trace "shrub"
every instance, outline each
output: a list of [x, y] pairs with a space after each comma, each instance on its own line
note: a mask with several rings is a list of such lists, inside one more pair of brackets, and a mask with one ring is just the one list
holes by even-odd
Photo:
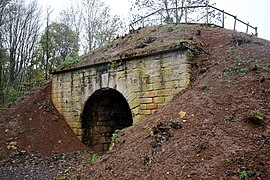
[[4, 105], [6, 105], [12, 102], [13, 102], [18, 98], [20, 93], [13, 88], [15, 87], [6, 87], [4, 90]]

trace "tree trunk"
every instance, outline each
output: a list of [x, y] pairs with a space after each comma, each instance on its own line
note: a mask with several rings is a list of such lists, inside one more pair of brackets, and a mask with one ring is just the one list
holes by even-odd
[[3, 69], [2, 68], [2, 64], [4, 53], [2, 52], [2, 48], [0, 45], [0, 106], [3, 105], [4, 101], [3, 85], [2, 80], [2, 76], [3, 72], [2, 74]]
[[13, 86], [15, 81], [15, 63], [14, 52], [12, 48], [10, 51], [10, 56], [9, 61], [10, 65], [9, 72], [9, 86]]

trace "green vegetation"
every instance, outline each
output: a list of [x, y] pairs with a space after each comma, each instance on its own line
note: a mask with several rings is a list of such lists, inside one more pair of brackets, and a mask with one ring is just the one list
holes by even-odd
[[193, 61], [196, 59], [197, 59], [197, 58], [200, 54], [200, 52], [198, 51], [194, 51], [190, 50], [190, 52], [189, 50], [187, 56], [188, 60], [192, 62]]
[[69, 66], [77, 63], [81, 61], [81, 57], [77, 56], [79, 57], [72, 57], [68, 56], [65, 61], [61, 62], [59, 68], [59, 69], [63, 69], [69, 67]]
[[238, 46], [242, 45], [243, 44], [248, 44], [252, 42], [252, 41], [249, 40], [244, 37], [243, 37], [236, 35], [232, 37], [232, 43], [237, 45]]
[[89, 160], [90, 165], [91, 164], [94, 164], [97, 160], [98, 159], [98, 155], [97, 154], [93, 154]]
[[236, 61], [241, 61], [241, 56], [239, 55], [238, 54], [235, 58]]
[[[189, 47], [189, 50], [187, 54], [187, 57], [190, 62], [192, 62], [196, 60], [201, 53], [201, 49], [196, 46], [197, 45], [192, 44], [191, 47], [190, 49]], [[189, 44], [190, 46], [190, 43]]]
[[269, 68], [270, 66], [270, 64], [264, 63], [260, 60], [254, 59], [252, 58], [248, 60], [247, 63], [248, 64], [255, 66], [253, 68], [253, 70], [265, 70]]
[[233, 160], [231, 159], [227, 159], [226, 162], [228, 164], [232, 164], [233, 162]]
[[58, 175], [57, 180], [69, 180], [68, 176], [59, 176]]
[[4, 105], [7, 105], [12, 102], [16, 100], [20, 95], [21, 94], [17, 91], [16, 91], [14, 87], [6, 87], [4, 90]]
[[112, 68], [115, 69], [121, 66], [122, 65], [122, 61], [112, 61], [111, 64]]
[[240, 67], [236, 66], [231, 66], [226, 68], [225, 67], [223, 74], [224, 77], [227, 77], [235, 75], [245, 76], [247, 74], [247, 70], [242, 68], [241, 70]]
[[254, 123], [259, 125], [263, 125], [264, 120], [262, 115], [261, 114], [259, 110], [253, 110], [251, 113], [251, 117], [249, 119]]
[[169, 24], [173, 24], [174, 22], [173, 21], [173, 17], [167, 16], [164, 21], [164, 23]]
[[247, 171], [243, 170], [244, 171], [240, 171], [239, 174], [240, 179], [248, 180], [249, 179]]
[[229, 115], [225, 115], [224, 118], [225, 121], [230, 121], [234, 118], [233, 117]]
[[229, 80], [223, 80], [226, 82], [230, 84], [231, 84], [235, 81], [231, 80], [227, 79]]
[[173, 43], [177, 46], [180, 47], [184, 46], [188, 46], [188, 43], [190, 43], [186, 40], [180, 39], [181, 40], [177, 40]]
[[0, 147], [0, 160], [2, 160], [4, 156], [3, 154], [3, 150], [1, 146]]
[[183, 33], [183, 29], [182, 29], [178, 27], [178, 28], [173, 29], [173, 32], [177, 34], [182, 34]]
[[209, 85], [204, 85], [200, 88], [204, 91], [210, 90], [210, 89]]
[[118, 136], [118, 133], [121, 131], [117, 129], [116, 129], [114, 133], [112, 134], [111, 143], [109, 149], [110, 150], [112, 150], [115, 144], [115, 142]]

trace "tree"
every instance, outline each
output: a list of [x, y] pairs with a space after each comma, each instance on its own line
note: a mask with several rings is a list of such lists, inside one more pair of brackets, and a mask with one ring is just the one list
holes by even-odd
[[71, 5], [61, 13], [62, 21], [60, 21], [67, 25], [71, 25], [72, 28], [76, 33], [80, 40], [80, 44], [82, 45], [82, 48], [85, 53], [93, 50], [104, 45], [108, 42], [112, 40], [119, 32], [119, 30], [123, 29], [123, 24], [119, 17], [115, 15], [116, 16], [111, 16], [109, 7], [108, 7], [100, 0], [81, 0], [75, 4], [71, 2]]
[[41, 54], [44, 59], [48, 58], [49, 62], [49, 69], [58, 68], [59, 68], [60, 65], [66, 61], [68, 57], [75, 58], [73, 59], [77, 58], [78, 54], [78, 50], [79, 46], [77, 36], [75, 32], [71, 30], [71, 28], [65, 24], [53, 22], [53, 23], [49, 25], [43, 34], [41, 38], [40, 44], [41, 46]]
[[3, 29], [3, 25], [7, 22], [6, 21], [4, 14], [6, 14], [8, 11], [7, 7], [9, 4], [11, 0], [1, 0], [0, 3], [0, 15], [1, 13], [0, 20], [0, 104], [2, 104], [4, 99], [3, 94], [3, 86], [4, 88], [3, 79], [3, 70], [4, 70], [3, 66], [5, 63], [6, 58], [6, 53], [2, 43], [2, 34], [4, 33]]
[[1, 69], [1, 78], [2, 80], [1, 85], [2, 89], [6, 89], [5, 92], [10, 92], [11, 89], [17, 92], [23, 91], [26, 87], [29, 80], [29, 75], [33, 69], [31, 65], [33, 58], [33, 54], [35, 51], [39, 37], [39, 33], [41, 25], [40, 22], [40, 10], [35, 1], [31, 2], [27, 4], [22, 0], [15, 0], [5, 6], [6, 9], [4, 18], [4, 22], [1, 27], [1, 50], [1, 54], [6, 58], [1, 58], [1, 67], [6, 67]]

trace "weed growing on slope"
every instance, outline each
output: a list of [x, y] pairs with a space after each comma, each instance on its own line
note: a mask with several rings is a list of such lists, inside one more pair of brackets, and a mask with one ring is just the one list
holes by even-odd
[[112, 150], [115, 144], [115, 142], [118, 136], [118, 133], [121, 131], [117, 129], [116, 129], [114, 133], [112, 135], [111, 141], [110, 145], [109, 150]]
[[93, 154], [91, 158], [89, 159], [89, 163], [92, 164], [93, 164], [97, 161], [98, 157], [98, 155], [97, 154]]
[[251, 58], [252, 59], [247, 60], [247, 64], [251, 65], [253, 66], [252, 70], [265, 70], [269, 68], [270, 66], [270, 64], [266, 63], [264, 63], [260, 60], [255, 59]]
[[233, 117], [229, 115], [225, 115], [224, 117], [224, 121], [230, 121], [234, 118]]
[[239, 174], [240, 179], [248, 180], [249, 179], [247, 171], [243, 170], [244, 171], [240, 171]]
[[235, 66], [231, 66], [226, 68], [225, 67], [223, 74], [224, 77], [227, 77], [235, 75], [245, 76], [247, 74], [247, 70], [242, 68], [240, 69], [239, 67]]
[[252, 110], [251, 113], [251, 117], [250, 115], [249, 120], [255, 124], [259, 125], [263, 125], [264, 119], [263, 120], [263, 115], [261, 115], [260, 111], [255, 109], [256, 110]]
[[231, 159], [227, 159], [226, 162], [228, 164], [232, 164], [233, 162], [233, 160]]

